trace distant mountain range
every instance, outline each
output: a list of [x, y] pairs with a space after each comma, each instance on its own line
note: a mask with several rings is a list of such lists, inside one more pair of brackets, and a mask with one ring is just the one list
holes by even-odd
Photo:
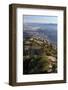
[[39, 37], [44, 40], [44, 39], [48, 39], [50, 42], [55, 44], [56, 46], [57, 44], [57, 24], [52, 24], [48, 23], [50, 24], [38, 23], [24, 23], [24, 25], [23, 30], [24, 28], [23, 33], [24, 39], [28, 37], [33, 37], [31, 36], [38, 37]]

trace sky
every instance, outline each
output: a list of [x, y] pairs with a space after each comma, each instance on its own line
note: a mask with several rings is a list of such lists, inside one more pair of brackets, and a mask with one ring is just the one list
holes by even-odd
[[37, 15], [25, 15], [23, 16], [24, 20], [24, 23], [51, 23], [49, 24], [53, 23], [51, 24], [57, 24], [57, 16], [49, 16]]

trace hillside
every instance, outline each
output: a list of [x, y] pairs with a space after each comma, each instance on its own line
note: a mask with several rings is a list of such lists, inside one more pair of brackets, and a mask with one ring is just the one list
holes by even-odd
[[25, 38], [23, 42], [23, 53], [24, 51], [23, 57], [24, 55], [23, 62], [23, 74], [34, 74], [49, 73], [56, 73], [57, 71], [57, 50], [56, 46], [51, 43], [50, 43], [48, 39], [44, 39], [46, 40], [39, 38], [41, 37], [36, 37], [32, 36], [32, 37]]

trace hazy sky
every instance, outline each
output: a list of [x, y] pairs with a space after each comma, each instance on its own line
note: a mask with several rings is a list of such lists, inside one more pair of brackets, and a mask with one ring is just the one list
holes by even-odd
[[57, 16], [49, 16], [37, 15], [25, 15], [23, 16], [24, 20], [24, 23], [48, 23], [57, 24]]

